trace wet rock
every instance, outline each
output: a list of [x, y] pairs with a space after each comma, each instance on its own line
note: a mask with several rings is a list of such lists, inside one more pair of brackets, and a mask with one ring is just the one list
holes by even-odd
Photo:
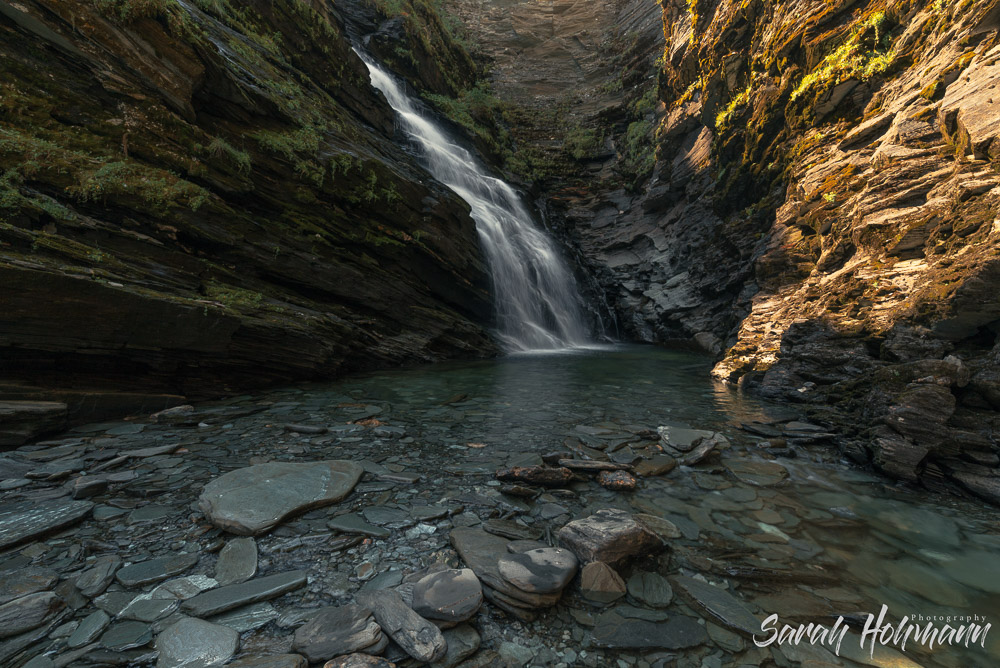
[[499, 655], [505, 666], [528, 666], [536, 657], [536, 653], [530, 648], [517, 643], [504, 641], [500, 644], [499, 651]]
[[483, 529], [489, 533], [513, 540], [536, 540], [541, 537], [542, 531], [511, 520], [503, 520], [491, 519], [483, 524]]
[[449, 569], [429, 574], [417, 581], [414, 585], [412, 595], [412, 607], [416, 613], [428, 619], [456, 622], [464, 621], [472, 617], [482, 605], [483, 596], [481, 584], [471, 569]]
[[61, 402], [39, 401], [6, 401], [0, 401], [0, 446], [18, 446], [44, 435], [64, 429], [67, 424], [68, 409], [67, 404]]
[[308, 662], [303, 656], [296, 654], [279, 654], [277, 655], [254, 656], [238, 659], [228, 664], [228, 668], [308, 668]]
[[567, 468], [574, 471], [587, 472], [613, 471], [626, 470], [630, 468], [628, 465], [605, 461], [570, 459], [559, 459], [557, 464], [561, 467]]
[[152, 630], [149, 624], [136, 621], [115, 622], [101, 637], [100, 643], [103, 647], [114, 652], [119, 652], [144, 646], [150, 643], [153, 639]]
[[123, 585], [127, 587], [135, 587], [159, 581], [180, 574], [198, 562], [199, 555], [195, 553], [190, 553], [152, 559], [122, 567], [115, 575], [116, 579]]
[[0, 505], [0, 550], [17, 545], [25, 541], [71, 525], [78, 522], [89, 514], [94, 504], [88, 501], [63, 499], [57, 499], [40, 502], [19, 502]]
[[715, 621], [730, 629], [750, 635], [761, 632], [760, 622], [746, 605], [725, 590], [693, 578], [684, 576], [675, 576], [672, 580], [674, 587], [684, 594], [697, 608], [704, 612]]
[[578, 561], [571, 551], [560, 548], [543, 548], [501, 556], [497, 563], [500, 575], [511, 584], [524, 591], [545, 594], [561, 592], [577, 572]]
[[[498, 559], [506, 553], [509, 541], [474, 528], [459, 528], [452, 531], [450, 537], [453, 545], [460, 556], [485, 586], [483, 590], [484, 597], [506, 610], [504, 606], [518, 608], [517, 612], [511, 613], [521, 615], [524, 611], [554, 605], [560, 599], [560, 594], [540, 594], [523, 591], [507, 582], [499, 573]], [[510, 599], [510, 604], [504, 601]]]
[[615, 509], [603, 509], [586, 518], [571, 522], [558, 531], [558, 538], [583, 562], [600, 561], [610, 564], [615, 564], [634, 556], [654, 554], [662, 549], [662, 542], [650, 531], [641, 524], [628, 512]]
[[145, 596], [140, 596], [119, 613], [119, 618], [147, 622], [152, 622], [165, 617], [175, 611], [178, 605], [177, 601], [173, 599], [167, 599], [153, 598]]
[[680, 458], [679, 463], [685, 466], [692, 466], [699, 463], [716, 450], [725, 448], [729, 446], [728, 440], [720, 434], [716, 433], [711, 436], [700, 439], [692, 450], [687, 454]]
[[644, 460], [635, 466], [635, 474], [642, 477], [648, 477], [664, 475], [677, 467], [677, 459], [668, 455], [656, 455], [651, 458]]
[[359, 597], [359, 603], [370, 607], [379, 625], [385, 633], [411, 656], [419, 661], [431, 663], [439, 660], [445, 656], [447, 649], [446, 643], [440, 631], [436, 626], [419, 615], [406, 605], [396, 591], [379, 591], [371, 594], [364, 594]]
[[636, 478], [630, 472], [618, 470], [620, 471], [601, 471], [597, 476], [597, 482], [603, 487], [615, 491], [630, 491], [635, 489], [637, 484]]
[[312, 435], [316, 435], [323, 434], [328, 432], [328, 428], [325, 426], [290, 424], [286, 424], [284, 427], [285, 431], [301, 434]]
[[324, 668], [396, 668], [397, 664], [378, 656], [373, 656], [369, 654], [360, 654], [356, 653], [337, 657], [324, 664]]
[[383, 506], [371, 506], [362, 511], [365, 519], [374, 524], [383, 526], [389, 529], [398, 529], [407, 527], [413, 525], [414, 521], [409, 512], [400, 508], [395, 508]]
[[657, 573], [639, 572], [632, 575], [627, 582], [627, 588], [629, 595], [644, 605], [655, 608], [665, 608], [670, 604], [673, 598], [673, 591], [668, 581]]
[[708, 640], [708, 635], [703, 627], [697, 620], [681, 615], [672, 616], [665, 622], [656, 623], [622, 616], [611, 610], [596, 617], [592, 638], [597, 647], [626, 650], [647, 650], [660, 649], [677, 650], [705, 644]]
[[682, 534], [678, 527], [668, 520], [660, 517], [644, 513], [639, 513], [633, 516], [637, 522], [660, 538], [664, 543], [669, 539], [679, 538]]
[[746, 484], [761, 487], [767, 487], [779, 484], [788, 477], [788, 472], [785, 467], [775, 462], [761, 460], [741, 459], [727, 459], [722, 462], [737, 479]]
[[454, 668], [477, 651], [481, 643], [480, 635], [470, 624], [462, 624], [442, 632], [447, 645], [447, 652], [444, 657], [432, 664], [432, 668]]
[[275, 598], [306, 585], [308, 577], [304, 571], [291, 571], [206, 591], [183, 602], [182, 608], [186, 613], [196, 617], [205, 617], [218, 614], [239, 607]]
[[258, 562], [257, 546], [254, 538], [237, 538], [227, 542], [219, 554], [215, 572], [215, 580], [222, 586], [244, 582], [256, 575]]
[[304, 656], [311, 662], [319, 662], [341, 655], [355, 653], [382, 644], [384, 640], [382, 631], [369, 608], [354, 603], [343, 606], [323, 609], [295, 632], [292, 646], [292, 650]]
[[328, 528], [344, 533], [365, 535], [380, 538], [386, 538], [392, 534], [389, 530], [366, 522], [361, 516], [355, 513], [347, 513], [349, 514], [340, 515], [328, 521], [327, 524]]
[[625, 583], [617, 572], [608, 565], [602, 562], [590, 562], [581, 570], [581, 589], [584, 597], [593, 601], [604, 604], [610, 603], [624, 596], [627, 590]]
[[229, 472], [206, 485], [199, 499], [200, 507], [216, 526], [240, 535], [257, 535], [267, 531], [290, 515], [337, 502], [351, 492], [363, 473], [362, 467], [354, 462], [333, 460], [305, 464], [281, 462], [262, 464]]
[[541, 492], [537, 489], [520, 485], [504, 485], [500, 487], [501, 493], [516, 497], [527, 498], [536, 498]]
[[239, 634], [232, 629], [198, 619], [186, 618], [167, 628], [157, 637], [155, 645], [158, 652], [157, 668], [206, 668], [224, 665], [235, 653], [239, 646]]
[[42, 626], [65, 606], [63, 600], [53, 592], [39, 592], [15, 599], [0, 606], [0, 638], [7, 638]]
[[72, 498], [75, 499], [85, 499], [102, 493], [106, 491], [110, 484], [108, 478], [103, 476], [87, 475], [82, 475], [68, 484]]
[[995, 574], [996, 554], [984, 551], [968, 551], [953, 560], [945, 562], [942, 566], [942, 570], [951, 578], [961, 583], [980, 591], [995, 594], [1000, 594], [1000, 581]]
[[498, 470], [495, 475], [496, 479], [503, 482], [529, 484], [551, 487], [564, 487], [576, 478], [570, 469], [563, 467], [525, 466], [516, 466], [510, 468]]
[[50, 569], [34, 567], [28, 567], [11, 572], [5, 573], [0, 581], [0, 605], [27, 595], [51, 589], [58, 579], [57, 573]]
[[80, 624], [67, 640], [67, 647], [74, 649], [87, 645], [97, 639], [106, 628], [110, 625], [111, 619], [107, 613], [101, 610], [92, 613], [82, 620]]
[[668, 425], [658, 427], [657, 432], [665, 445], [682, 452], [689, 452], [697, 445], [700, 440], [711, 437], [713, 432], [676, 426]]

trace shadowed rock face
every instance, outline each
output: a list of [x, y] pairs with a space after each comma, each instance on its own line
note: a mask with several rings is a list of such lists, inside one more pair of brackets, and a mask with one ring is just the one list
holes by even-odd
[[123, 411], [158, 409], [178, 401], [178, 396], [206, 397], [241, 388], [404, 362], [489, 354], [494, 347], [478, 324], [489, 320], [488, 284], [467, 205], [420, 169], [395, 135], [392, 110], [369, 84], [366, 68], [353, 53], [333, 2], [264, 2], [233, 15], [204, 13], [195, 2], [167, 3], [166, 11], [110, 10], [104, 15], [92, 4], [37, 1], [5, 5], [0, 16], [0, 52], [4, 67], [0, 111], [0, 309], [1, 397], [53, 397], [68, 404], [70, 423]]
[[[839, 3], [799, 0], [779, 3], [665, 0], [658, 7], [638, 2], [588, 3], [585, 27], [574, 2], [558, 0], [521, 13], [504, 3], [455, 1], [467, 25], [495, 61], [495, 90], [514, 104], [525, 124], [511, 131], [534, 160], [531, 178], [553, 225], [572, 239], [616, 314], [624, 337], [653, 342], [687, 341], [718, 356], [717, 377], [780, 399], [848, 408], [849, 453], [895, 476], [930, 483], [947, 475], [978, 495], [999, 500], [993, 431], [996, 418], [1000, 265], [997, 211], [1000, 204], [1000, 130], [995, 87], [1000, 77], [996, 2], [975, 0], [960, 7], [927, 1]], [[923, 401], [913, 382], [933, 382], [953, 397], [933, 413], [904, 426], [896, 417]], [[962, 368], [958, 376], [941, 370], [916, 376], [912, 364], [943, 363], [950, 354]], [[574, 53], [576, 74], [559, 68]]]

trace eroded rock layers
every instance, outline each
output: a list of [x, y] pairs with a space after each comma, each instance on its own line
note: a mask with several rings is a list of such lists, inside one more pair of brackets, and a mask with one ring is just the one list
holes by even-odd
[[[365, 67], [352, 51], [341, 12], [326, 0], [253, 3], [201, 2], [26, 2], [0, 5], [0, 266], [0, 397], [54, 398], [69, 403], [69, 421], [179, 402], [175, 394], [196, 398], [266, 383], [323, 377], [347, 370], [411, 361], [489, 354], [493, 347], [480, 325], [490, 318], [488, 284], [467, 205], [428, 176], [395, 137], [392, 110], [369, 84]], [[439, 62], [472, 62], [437, 22], [424, 31], [424, 41], [439, 48]], [[473, 75], [458, 69], [453, 81]]]

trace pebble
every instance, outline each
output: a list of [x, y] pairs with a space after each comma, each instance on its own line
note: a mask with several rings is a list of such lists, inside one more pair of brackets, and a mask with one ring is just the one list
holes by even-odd
[[157, 668], [207, 668], [224, 665], [236, 652], [239, 646], [239, 634], [232, 629], [202, 620], [191, 618], [184, 618], [166, 629], [157, 637], [155, 646], [158, 653]]
[[258, 564], [258, 554], [256, 542], [252, 537], [233, 539], [227, 542], [220, 552], [216, 565], [215, 580], [222, 586], [244, 582], [256, 575]]

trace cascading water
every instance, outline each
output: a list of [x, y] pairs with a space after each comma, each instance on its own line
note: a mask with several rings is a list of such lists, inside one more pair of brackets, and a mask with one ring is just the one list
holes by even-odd
[[535, 225], [520, 197], [508, 184], [488, 174], [470, 152], [449, 140], [443, 131], [419, 112], [413, 102], [390, 74], [363, 54], [358, 53], [370, 71], [372, 85], [383, 93], [400, 118], [404, 129], [423, 148], [429, 172], [468, 203], [486, 254], [492, 278], [497, 312], [498, 335], [503, 345], [510, 351], [550, 350], [584, 346], [590, 342], [579, 301], [579, 294], [574, 278], [550, 238]]

